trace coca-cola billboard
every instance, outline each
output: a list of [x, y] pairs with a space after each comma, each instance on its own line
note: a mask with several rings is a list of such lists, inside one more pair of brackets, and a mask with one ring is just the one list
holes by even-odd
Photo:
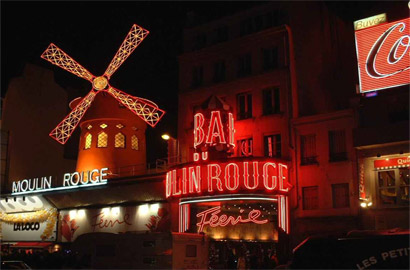
[[360, 88], [361, 93], [385, 89], [402, 85], [410, 84], [410, 19], [407, 18], [402, 20], [390, 23], [380, 25], [360, 30], [355, 32], [359, 74]]

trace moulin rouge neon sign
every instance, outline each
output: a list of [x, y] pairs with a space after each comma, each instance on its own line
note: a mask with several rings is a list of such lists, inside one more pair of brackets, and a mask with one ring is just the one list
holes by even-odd
[[224, 193], [230, 193], [240, 191], [249, 191], [262, 190], [270, 192], [275, 191], [282, 193], [288, 192], [291, 186], [288, 180], [288, 167], [286, 164], [265, 158], [228, 158], [216, 160], [208, 160], [208, 149], [213, 147], [223, 149], [231, 149], [235, 147], [234, 140], [234, 121], [232, 113], [227, 113], [224, 118], [220, 111], [211, 111], [208, 122], [203, 113], [194, 114], [194, 149], [201, 149], [202, 153], [196, 152], [193, 157], [194, 162], [183, 167], [169, 171], [166, 175], [166, 197], [178, 197], [186, 195]]
[[355, 32], [360, 84], [360, 91], [365, 92], [374, 91], [402, 85], [410, 84], [410, 56], [409, 52], [410, 46], [410, 37], [409, 33], [410, 19], [409, 18], [399, 21], [357, 31]]
[[[204, 225], [208, 225], [212, 227], [217, 227], [219, 226], [224, 227], [228, 225], [235, 225], [239, 223], [247, 223], [264, 224], [268, 222], [267, 218], [263, 220], [257, 220], [261, 215], [261, 211], [254, 209], [248, 213], [248, 217], [244, 219], [241, 215], [236, 217], [230, 216], [223, 214], [219, 216], [218, 214], [221, 212], [221, 207], [217, 206], [206, 210], [199, 213], [195, 216], [202, 219], [197, 223], [198, 232], [203, 232]], [[241, 209], [239, 214], [241, 214], [246, 210]]]

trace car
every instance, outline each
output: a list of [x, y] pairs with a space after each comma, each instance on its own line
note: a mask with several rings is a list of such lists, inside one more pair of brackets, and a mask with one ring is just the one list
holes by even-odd
[[33, 269], [27, 265], [27, 264], [22, 261], [2, 261], [1, 264], [1, 269]]

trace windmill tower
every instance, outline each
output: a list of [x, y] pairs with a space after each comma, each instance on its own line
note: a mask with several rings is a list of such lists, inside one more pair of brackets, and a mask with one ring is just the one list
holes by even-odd
[[146, 164], [145, 133], [146, 125], [155, 126], [165, 113], [156, 104], [149, 100], [132, 96], [113, 87], [109, 83], [109, 79], [113, 74], [150, 32], [134, 24], [103, 75], [96, 77], [55, 45], [52, 42], [40, 57], [92, 83], [92, 90], [84, 97], [73, 100], [70, 104], [71, 112], [53, 129], [49, 135], [61, 144], [65, 144], [77, 126], [80, 125], [81, 129], [78, 160], [76, 170], [80, 172], [98, 168], [107, 167], [114, 172], [118, 172], [119, 168], [135, 172], [145, 172]]

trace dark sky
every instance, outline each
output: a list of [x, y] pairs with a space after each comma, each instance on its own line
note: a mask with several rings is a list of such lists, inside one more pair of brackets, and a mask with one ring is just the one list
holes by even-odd
[[[90, 83], [41, 59], [40, 56], [50, 43], [54, 43], [96, 76], [103, 73], [134, 22], [150, 31], [148, 36], [116, 72], [109, 81], [111, 85], [132, 95], [150, 99], [168, 112], [154, 129], [147, 127], [148, 159], [152, 163], [157, 157], [166, 157], [166, 144], [159, 139], [162, 133], [169, 132], [176, 137], [177, 114], [178, 72], [177, 56], [182, 53], [183, 28], [187, 26], [187, 12], [193, 12], [196, 23], [204, 22], [243, 10], [255, 5], [263, 4], [263, 2], [225, 1], [190, 2], [186, 1], [116, 2], [90, 1], [53, 2], [49, 1], [41, 2], [1, 1], [1, 96], [4, 97], [10, 78], [20, 75], [26, 62], [32, 63], [54, 71], [56, 82], [66, 89], [73, 88], [78, 90], [67, 90], [69, 99], [86, 94], [92, 88]], [[333, 12], [350, 21], [364, 14], [359, 10], [367, 10], [370, 16], [376, 14], [369, 7], [374, 6], [368, 1], [343, 3], [344, 2], [329, 2], [328, 6]], [[386, 7], [382, 1], [378, 6]]]
[[[83, 2], [34, 2], [1, 1], [1, 96], [4, 98], [10, 78], [21, 75], [26, 61], [54, 71], [56, 80], [62, 87], [78, 89], [79, 91], [67, 90], [70, 100], [80, 95], [85, 95], [92, 88], [90, 83], [40, 58], [40, 56], [50, 43], [54, 43], [96, 76], [102, 75], [131, 27], [135, 23], [150, 31], [149, 35], [115, 73], [110, 80], [111, 85], [132, 95], [150, 99], [168, 112], [155, 128], [147, 127], [147, 146], [148, 162], [154, 162], [158, 158], [166, 156], [166, 143], [159, 138], [162, 133], [169, 132], [176, 137], [177, 114], [178, 72], [177, 56], [182, 52], [183, 29], [187, 26], [187, 12], [195, 12], [196, 24], [233, 13], [256, 4], [249, 2], [103, 2], [99, 1]], [[76, 148], [77, 144], [72, 142], [73, 136], [66, 145]]]

